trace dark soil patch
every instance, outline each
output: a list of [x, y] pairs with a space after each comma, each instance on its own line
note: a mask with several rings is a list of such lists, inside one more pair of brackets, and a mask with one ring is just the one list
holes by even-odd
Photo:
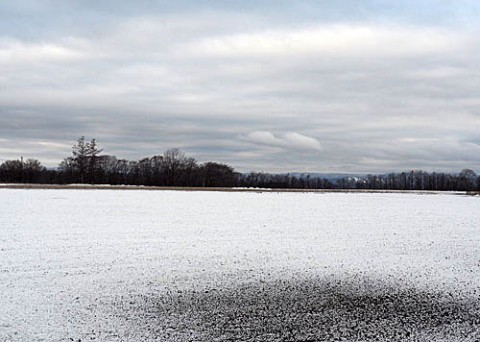
[[210, 289], [199, 292], [193, 291], [181, 292], [156, 298], [142, 297], [143, 304], [139, 306], [148, 311], [144, 321], [136, 323], [147, 326], [150, 338], [168, 341], [440, 341], [478, 341], [480, 337], [480, 307], [478, 295], [472, 294], [464, 298], [445, 292], [434, 293], [410, 289], [399, 289], [376, 282], [364, 281], [360, 283], [323, 279], [323, 280], [277, 281], [240, 286], [233, 289]]

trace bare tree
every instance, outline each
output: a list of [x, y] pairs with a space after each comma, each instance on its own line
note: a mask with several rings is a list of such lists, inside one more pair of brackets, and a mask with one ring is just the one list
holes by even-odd
[[460, 190], [471, 191], [477, 190], [477, 179], [478, 181], [477, 175], [473, 170], [469, 169], [463, 169], [460, 173], [458, 177], [458, 185]]
[[163, 161], [165, 170], [166, 178], [166, 185], [169, 186], [175, 185], [178, 175], [177, 175], [181, 166], [185, 159], [185, 154], [177, 148], [173, 148], [166, 151], [163, 156]]

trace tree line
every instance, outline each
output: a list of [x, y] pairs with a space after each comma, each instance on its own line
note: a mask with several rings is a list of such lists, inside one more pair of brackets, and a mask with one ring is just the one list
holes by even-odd
[[259, 172], [243, 173], [236, 172], [230, 165], [214, 162], [198, 163], [194, 158], [186, 156], [183, 152], [175, 148], [167, 150], [162, 154], [131, 161], [104, 154], [95, 139], [88, 141], [82, 135], [72, 148], [72, 154], [61, 161], [57, 169], [48, 169], [35, 159], [8, 160], [0, 164], [0, 183], [73, 184], [97, 184], [163, 186], [196, 187], [239, 187], [315, 189], [350, 189], [407, 190], [464, 191], [480, 191], [480, 178], [473, 170], [465, 169], [456, 174], [419, 171], [415, 170], [407, 172], [360, 176], [361, 177], [346, 177], [334, 180], [310, 175], [272, 174]]
[[337, 187], [345, 189], [354, 189], [405, 190], [418, 190], [441, 191], [480, 191], [480, 178], [472, 169], [463, 169], [460, 173], [456, 174], [434, 172], [430, 173], [419, 170], [414, 170], [407, 172], [383, 174], [384, 175], [369, 175], [357, 178], [350, 177], [339, 179], [336, 183]]

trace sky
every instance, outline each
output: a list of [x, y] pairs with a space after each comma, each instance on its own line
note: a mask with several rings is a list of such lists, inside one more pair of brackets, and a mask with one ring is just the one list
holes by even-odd
[[480, 172], [480, 4], [478, 0], [355, 1], [296, 0], [218, 1], [186, 0], [168, 1], [19, 0], [0, 2], [0, 160], [37, 157], [45, 166], [55, 166], [68, 155], [78, 137], [96, 138], [105, 153], [132, 160], [160, 154], [170, 148], [179, 148], [200, 162], [213, 161], [229, 164], [239, 171], [380, 173], [416, 169], [431, 171], [457, 172], [467, 167]]

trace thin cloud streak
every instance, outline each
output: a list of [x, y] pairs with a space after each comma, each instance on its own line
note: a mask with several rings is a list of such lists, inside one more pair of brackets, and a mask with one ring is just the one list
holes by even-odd
[[270, 146], [274, 146], [281, 147], [288, 149], [296, 149], [317, 150], [321, 150], [321, 144], [317, 139], [300, 134], [296, 132], [288, 132], [277, 138], [273, 133], [266, 131], [257, 131], [251, 133], [247, 135], [246, 139], [250, 141], [255, 144]]
[[187, 52], [204, 54], [211, 57], [249, 58], [256, 57], [266, 57], [306, 55], [310, 54], [334, 57], [415, 57], [452, 51], [461, 50], [471, 44], [471, 39], [463, 34], [450, 30], [427, 27], [404, 27], [379, 25], [337, 24], [325, 26], [316, 26], [291, 30], [268, 31], [257, 33], [211, 38], [198, 42], [187, 48]]

